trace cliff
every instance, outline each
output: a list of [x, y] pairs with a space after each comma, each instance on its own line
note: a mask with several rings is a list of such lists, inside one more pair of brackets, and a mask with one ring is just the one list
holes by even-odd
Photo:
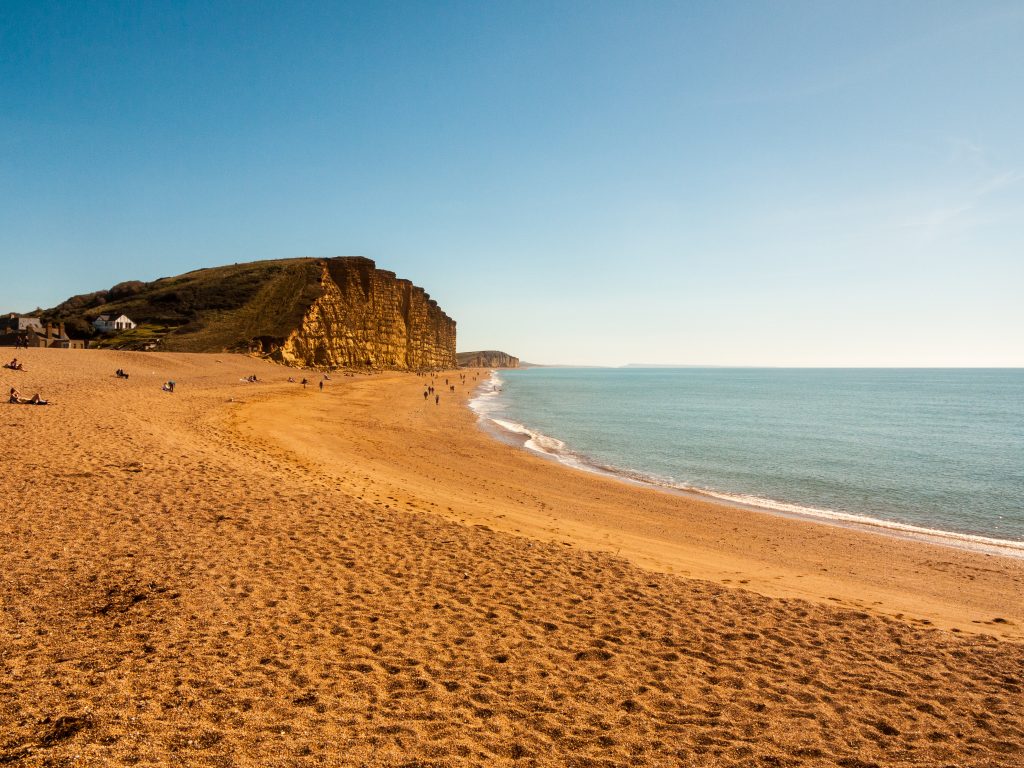
[[504, 352], [490, 350], [486, 351], [464, 352], [457, 354], [458, 367], [485, 368], [517, 368], [521, 365], [519, 359]]
[[378, 269], [372, 260], [360, 257], [339, 257], [326, 259], [294, 259], [247, 263], [201, 270], [148, 283], [136, 282], [122, 283], [108, 290], [77, 296], [42, 314], [46, 320], [62, 321], [85, 332], [91, 332], [91, 323], [100, 313], [123, 313], [140, 325], [136, 330], [98, 341], [102, 346], [196, 352], [245, 351], [291, 365], [331, 369], [340, 367], [411, 370], [455, 367], [456, 325], [424, 290], [390, 272]]

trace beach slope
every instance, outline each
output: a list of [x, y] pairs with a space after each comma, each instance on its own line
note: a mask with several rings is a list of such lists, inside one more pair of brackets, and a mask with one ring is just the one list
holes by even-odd
[[[10, 372], [0, 383], [52, 399], [50, 407], [1, 405], [9, 453], [0, 493], [0, 764], [263, 766], [321, 765], [980, 766], [1019, 766], [1024, 735], [1024, 658], [1020, 562], [763, 516], [573, 472], [493, 440], [477, 429], [465, 403], [470, 387], [436, 381], [441, 401], [422, 398], [424, 381], [411, 374], [341, 378], [307, 389], [285, 381], [290, 371], [237, 356], [28, 350], [25, 374]], [[159, 389], [167, 378], [178, 382], [173, 395]]]

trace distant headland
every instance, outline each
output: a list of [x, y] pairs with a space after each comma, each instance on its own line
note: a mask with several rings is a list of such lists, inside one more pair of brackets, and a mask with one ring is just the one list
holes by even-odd
[[488, 350], [484, 351], [463, 352], [457, 353], [457, 360], [459, 368], [519, 368], [521, 364], [518, 358], [501, 351]]

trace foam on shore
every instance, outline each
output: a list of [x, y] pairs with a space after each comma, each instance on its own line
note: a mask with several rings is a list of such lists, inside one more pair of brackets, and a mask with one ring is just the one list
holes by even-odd
[[493, 369], [468, 404], [481, 420], [494, 426], [513, 442], [535, 453], [576, 469], [610, 476], [627, 481], [676, 492], [690, 493], [749, 509], [861, 528], [898, 536], [954, 546], [976, 551], [1024, 559], [1024, 542], [1000, 539], [971, 533], [935, 529], [838, 510], [791, 503], [747, 494], [732, 493], [679, 482], [642, 471], [602, 464], [574, 450], [563, 441], [504, 417], [506, 409], [500, 398], [504, 382]]

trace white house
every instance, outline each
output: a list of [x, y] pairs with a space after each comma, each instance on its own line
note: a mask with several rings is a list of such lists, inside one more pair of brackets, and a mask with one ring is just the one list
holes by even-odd
[[137, 325], [124, 314], [117, 314], [110, 313], [99, 315], [93, 322], [93, 326], [102, 333], [117, 333], [122, 331], [134, 329]]

